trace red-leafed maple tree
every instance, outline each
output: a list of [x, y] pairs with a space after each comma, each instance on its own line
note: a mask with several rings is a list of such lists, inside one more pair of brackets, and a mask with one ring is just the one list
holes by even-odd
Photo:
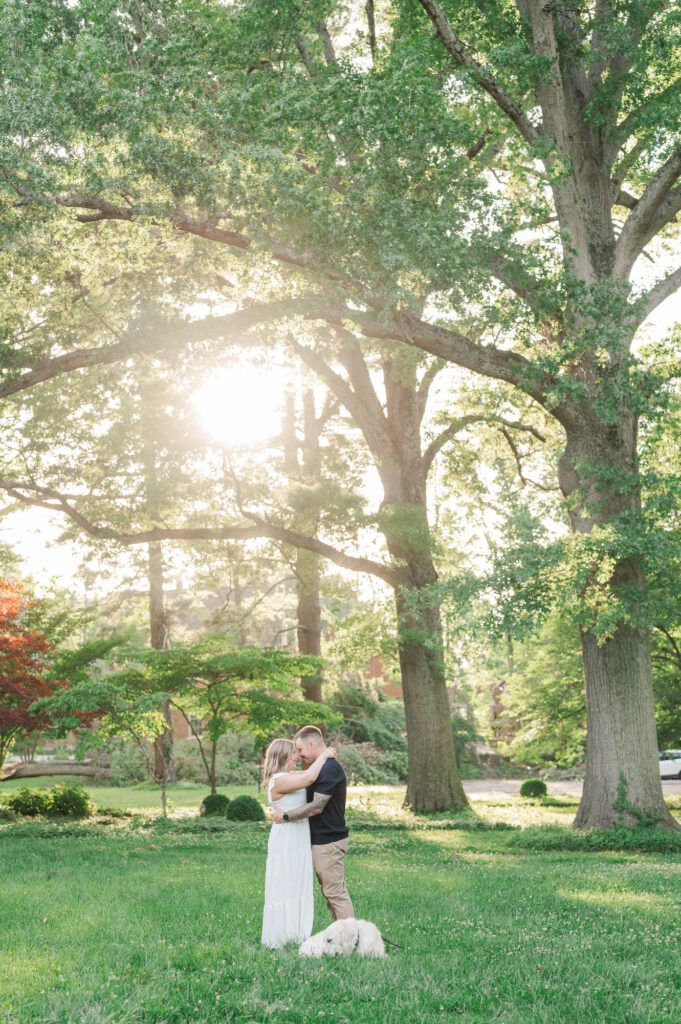
[[37, 603], [28, 597], [19, 585], [0, 579], [0, 770], [16, 739], [27, 733], [44, 730], [52, 724], [45, 713], [32, 711], [31, 707], [38, 699], [52, 695], [61, 683], [49, 678], [51, 643], [48, 638], [32, 626], [30, 613]]

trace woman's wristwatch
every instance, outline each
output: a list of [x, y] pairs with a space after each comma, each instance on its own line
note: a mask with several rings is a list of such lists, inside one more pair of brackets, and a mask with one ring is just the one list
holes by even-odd
[[288, 812], [283, 812], [282, 816], [284, 822], [289, 822], [289, 816]]

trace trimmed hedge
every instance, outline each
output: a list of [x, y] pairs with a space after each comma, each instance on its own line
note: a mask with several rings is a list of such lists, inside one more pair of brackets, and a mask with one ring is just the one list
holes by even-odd
[[226, 816], [228, 820], [237, 821], [262, 821], [266, 820], [264, 811], [262, 806], [255, 798], [245, 795], [236, 798], [230, 802], [226, 812]]
[[547, 792], [547, 786], [541, 779], [527, 779], [522, 784], [520, 788], [520, 796], [526, 798], [534, 798], [546, 796]]
[[220, 794], [209, 794], [201, 801], [200, 810], [201, 815], [217, 815], [226, 816], [228, 808], [231, 802], [227, 796]]

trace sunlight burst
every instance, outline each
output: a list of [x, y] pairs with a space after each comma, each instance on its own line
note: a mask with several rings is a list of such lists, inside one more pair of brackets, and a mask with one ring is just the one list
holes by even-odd
[[247, 364], [218, 369], [194, 394], [191, 401], [198, 413], [204, 428], [211, 438], [230, 447], [249, 446], [268, 442], [281, 435], [281, 421], [288, 381], [284, 372], [260, 365]]

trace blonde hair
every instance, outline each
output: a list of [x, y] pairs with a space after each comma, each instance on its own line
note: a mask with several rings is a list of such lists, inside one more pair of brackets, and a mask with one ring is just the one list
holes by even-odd
[[269, 745], [265, 754], [263, 773], [262, 787], [266, 787], [272, 775], [281, 770], [295, 750], [295, 745], [291, 739], [279, 738], [272, 741]]

